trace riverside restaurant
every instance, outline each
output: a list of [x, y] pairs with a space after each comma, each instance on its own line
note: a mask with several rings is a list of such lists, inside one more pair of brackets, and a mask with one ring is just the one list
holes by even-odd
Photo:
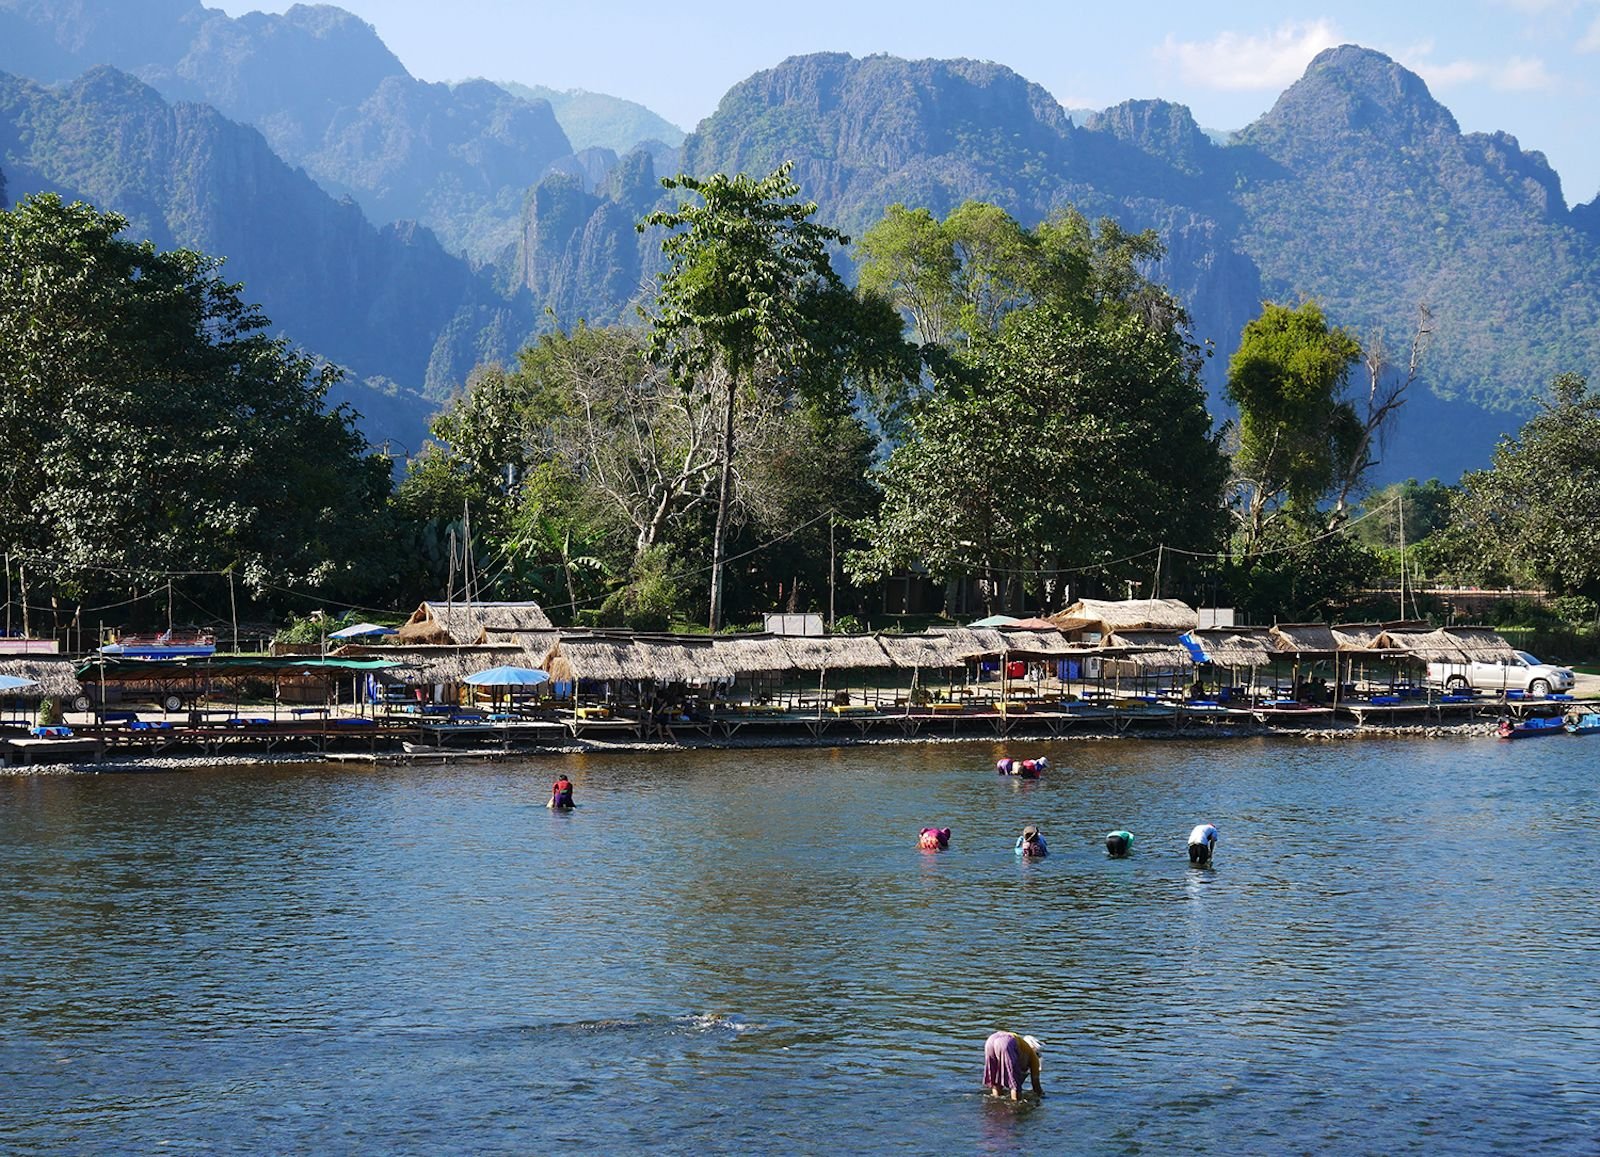
[[[1003, 619], [912, 634], [810, 635], [672, 635], [555, 628], [534, 604], [423, 605], [389, 642], [353, 642], [321, 654], [209, 655], [144, 659], [100, 652], [79, 660], [34, 654], [3, 665], [18, 683], [0, 716], [0, 752], [9, 763], [59, 762], [129, 755], [314, 752], [399, 753], [525, 749], [587, 741], [728, 744], [779, 737], [825, 745], [868, 737], [990, 737], [1236, 729], [1419, 726], [1566, 713], [1571, 696], [1475, 691], [1427, 677], [1427, 671], [1510, 661], [1516, 652], [1492, 630], [1411, 622], [1200, 628], [1197, 612], [1177, 600], [1081, 601], [1048, 618]], [[513, 684], [475, 686], [481, 672], [503, 668], [528, 673]], [[70, 706], [57, 720], [38, 710], [45, 700]]]

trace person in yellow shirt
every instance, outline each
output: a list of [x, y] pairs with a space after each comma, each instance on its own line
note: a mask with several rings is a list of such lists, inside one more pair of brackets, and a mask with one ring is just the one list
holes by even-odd
[[1042, 1098], [1043, 1092], [1040, 1080], [1042, 1043], [1035, 1037], [998, 1030], [987, 1039], [985, 1049], [984, 1083], [995, 1097], [1002, 1096], [1008, 1089], [1012, 1100], [1020, 1100], [1024, 1071], [1031, 1077], [1032, 1092]]

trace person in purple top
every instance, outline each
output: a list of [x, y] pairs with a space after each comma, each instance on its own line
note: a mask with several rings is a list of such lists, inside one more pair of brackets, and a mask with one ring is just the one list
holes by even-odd
[[948, 828], [925, 828], [921, 830], [919, 840], [919, 847], [924, 850], [947, 850], [953, 829]]

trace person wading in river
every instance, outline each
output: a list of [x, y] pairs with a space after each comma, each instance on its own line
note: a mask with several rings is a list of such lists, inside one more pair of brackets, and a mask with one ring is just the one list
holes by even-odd
[[1043, 1092], [1040, 1078], [1042, 1043], [1035, 1037], [998, 1030], [987, 1039], [985, 1047], [984, 1083], [995, 1097], [1002, 1096], [1007, 1089], [1013, 1101], [1020, 1100], [1024, 1071], [1030, 1076], [1033, 1094], [1042, 1098]]

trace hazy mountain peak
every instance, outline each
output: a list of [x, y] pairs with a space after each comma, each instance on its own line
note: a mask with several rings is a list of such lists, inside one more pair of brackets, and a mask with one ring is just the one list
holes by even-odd
[[675, 147], [685, 138], [684, 131], [645, 106], [622, 98], [580, 89], [558, 90], [539, 85], [526, 85], [513, 82], [498, 82], [504, 90], [524, 100], [543, 101], [550, 105], [558, 122], [575, 150], [597, 147], [610, 149], [620, 155], [643, 141], [658, 140]]
[[1083, 123], [1087, 131], [1106, 132], [1172, 165], [1183, 172], [1193, 174], [1204, 169], [1205, 159], [1216, 147], [1210, 135], [1199, 126], [1186, 106], [1163, 100], [1130, 100], [1089, 115]]
[[1241, 140], [1258, 142], [1280, 137], [1291, 124], [1332, 137], [1352, 134], [1382, 138], [1400, 145], [1424, 140], [1458, 136], [1461, 130], [1451, 112], [1433, 98], [1423, 79], [1380, 52], [1350, 44], [1325, 50], [1312, 60], [1304, 75], [1281, 95], [1271, 110], [1241, 133]]

